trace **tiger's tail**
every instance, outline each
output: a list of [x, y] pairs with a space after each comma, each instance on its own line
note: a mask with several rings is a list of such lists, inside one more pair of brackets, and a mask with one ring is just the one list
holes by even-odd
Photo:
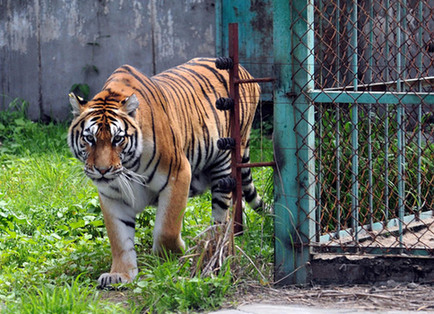
[[[244, 198], [247, 203], [249, 203], [250, 207], [256, 211], [262, 211], [264, 206], [262, 199], [258, 194], [256, 188], [253, 183], [253, 180], [251, 171], [252, 170], [248, 167], [241, 169], [242, 183], [242, 189]], [[250, 158], [249, 147], [247, 146], [243, 153], [242, 163], [250, 163]]]

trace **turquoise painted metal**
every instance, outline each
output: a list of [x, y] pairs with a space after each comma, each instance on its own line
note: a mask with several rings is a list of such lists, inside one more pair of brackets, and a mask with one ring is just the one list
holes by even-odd
[[[407, 54], [406, 37], [410, 26], [406, 17], [410, 8], [405, 0], [398, 3], [387, 0], [381, 2], [385, 13], [383, 25], [386, 36], [382, 53], [386, 67], [379, 77], [378, 62], [375, 32], [380, 30], [375, 23], [377, 1], [369, 0], [367, 6], [365, 2], [356, 0], [344, 1], [336, 0], [335, 11], [327, 11], [330, 3], [324, 0], [316, 1], [318, 16], [315, 21], [320, 23], [314, 28], [314, 0], [287, 1], [281, 0], [249, 1], [218, 0], [216, 4], [216, 26], [218, 34], [216, 48], [217, 55], [227, 55], [227, 23], [236, 22], [240, 24], [240, 61], [257, 76], [266, 76], [273, 63], [275, 81], [273, 93], [275, 157], [277, 165], [275, 173], [275, 280], [281, 284], [304, 283], [309, 279], [307, 266], [312, 254], [318, 252], [365, 252], [375, 254], [406, 254], [433, 256], [433, 249], [407, 248], [403, 243], [403, 233], [408, 223], [432, 217], [432, 212], [424, 211], [422, 195], [422, 136], [420, 127], [416, 132], [417, 146], [417, 185], [418, 203], [414, 210], [406, 213], [406, 128], [406, 110], [417, 110], [416, 120], [421, 126], [423, 105], [434, 105], [434, 94], [426, 86], [432, 86], [432, 77], [423, 77], [426, 56], [421, 51], [414, 57], [420, 74], [408, 80], [406, 68], [411, 61]], [[335, 213], [336, 228], [329, 234], [322, 234], [320, 216], [327, 206], [322, 203], [322, 170], [329, 166], [315, 146], [315, 131], [319, 144], [325, 135], [323, 121], [315, 121], [315, 109], [320, 117], [325, 111], [321, 104], [334, 108], [336, 122], [335, 133], [336, 156], [332, 163], [336, 169], [336, 194]], [[378, 153], [374, 148], [378, 129], [374, 122], [369, 120], [367, 137], [359, 129], [368, 111], [368, 118], [379, 109], [384, 108], [386, 118], [384, 122], [384, 193], [383, 200], [384, 222], [372, 219], [377, 211], [378, 198], [373, 199], [377, 175], [373, 171], [373, 164]], [[327, 35], [327, 20], [336, 22], [331, 27], [336, 31], [333, 38], [336, 67], [333, 73], [337, 79], [330, 88], [319, 89], [313, 82], [322, 87], [327, 78], [321, 71], [315, 73], [314, 53], [320, 61], [327, 57], [321, 39], [314, 48], [314, 31], [321, 38]], [[370, 236], [369, 231], [381, 232], [385, 228], [397, 230], [399, 245], [392, 247], [371, 247], [359, 244]], [[340, 202], [347, 192], [351, 194], [351, 217], [347, 221], [341, 217], [349, 207]], [[352, 245], [332, 246], [326, 242], [349, 236], [354, 241]], [[347, 177], [339, 171], [350, 162], [351, 184], [346, 184]], [[260, 11], [262, 19], [274, 27], [257, 28]], [[420, 21], [424, 19], [422, 0], [415, 11]], [[344, 138], [346, 122], [351, 126], [350, 141]], [[351, 108], [351, 121], [341, 120], [347, 108]], [[419, 48], [423, 46], [422, 26], [418, 29]], [[344, 159], [346, 152], [342, 143], [349, 145], [351, 159]], [[367, 68], [365, 77], [358, 77], [365, 69], [358, 69], [365, 60]], [[399, 204], [392, 203], [390, 194], [398, 196]], [[365, 21], [360, 16], [367, 18], [366, 28], [357, 27]], [[395, 178], [390, 173], [396, 173], [395, 187], [388, 183]], [[366, 183], [361, 179], [367, 170], [369, 175]], [[394, 41], [389, 40], [388, 33], [394, 33]], [[368, 214], [360, 213], [362, 203]], [[360, 41], [366, 37], [365, 47]], [[366, 203], [366, 189], [370, 195]], [[321, 62], [315, 65], [321, 70]], [[358, 142], [367, 138], [367, 143]], [[359, 168], [367, 165], [368, 170]]]
[[434, 93], [416, 92], [397, 92], [393, 93], [387, 92], [367, 92], [361, 91], [357, 92], [349, 91], [337, 91], [315, 90], [310, 92], [312, 100], [317, 103], [352, 103], [356, 102], [359, 104], [391, 104], [404, 103], [408, 105], [419, 105], [422, 101], [428, 104], [434, 104]]
[[297, 189], [295, 168], [297, 170], [297, 162], [295, 159], [295, 152], [296, 140], [293, 133], [294, 127], [294, 119], [289, 119], [292, 115], [290, 100], [287, 95], [292, 89], [291, 72], [292, 74], [291, 57], [289, 53], [291, 46], [291, 37], [288, 31], [291, 24], [289, 1], [274, 0], [273, 4], [274, 8], [273, 25], [273, 37], [280, 38], [279, 45], [274, 45], [274, 58], [276, 62], [275, 73], [274, 104], [274, 119], [275, 149], [276, 153], [275, 158], [276, 163], [275, 194], [275, 281], [284, 284], [293, 283], [294, 271], [298, 268], [295, 257], [296, 254], [294, 244], [296, 231], [293, 222], [297, 213]]
[[[247, 68], [254, 77], [261, 77], [272, 76], [273, 58], [273, 46], [272, 27], [273, 23], [272, 19], [273, 13], [272, 0], [250, 1], [252, 0], [215, 0], [216, 18], [216, 56], [228, 56], [228, 25], [231, 23], [237, 23], [239, 27], [239, 54], [240, 64]], [[272, 84], [265, 84], [261, 87], [263, 100], [272, 100]]]
[[[408, 32], [407, 17], [408, 6], [405, 0], [395, 3], [396, 13], [396, 20], [399, 25], [396, 29], [396, 43], [385, 41], [386, 57], [389, 61], [389, 46], [393, 44], [400, 48], [396, 54], [396, 66], [393, 70], [388, 67], [385, 71], [385, 80], [389, 81], [389, 73], [396, 75], [396, 81], [384, 83], [388, 87], [396, 86], [396, 91], [379, 92], [371, 91], [371, 87], [375, 85], [359, 85], [357, 75], [358, 71], [357, 32], [352, 26], [357, 25], [357, 0], [352, 0], [347, 8], [350, 21], [346, 26], [350, 44], [347, 50], [351, 61], [352, 85], [345, 88], [336, 88], [310, 91], [310, 96], [315, 103], [336, 104], [336, 120], [339, 121], [339, 104], [351, 104], [351, 118], [352, 136], [351, 143], [352, 155], [351, 166], [352, 188], [351, 225], [350, 229], [341, 230], [340, 204], [338, 204], [336, 220], [338, 224], [336, 231], [328, 235], [321, 236], [321, 242], [327, 242], [332, 238], [351, 237], [357, 243], [353, 247], [357, 250], [360, 232], [366, 230], [381, 230], [385, 228], [396, 227], [399, 240], [399, 246], [393, 250], [389, 248], [375, 248], [375, 254], [389, 254], [397, 252], [427, 256], [433, 254], [432, 250], [408, 250], [403, 243], [403, 237], [405, 225], [416, 220], [433, 217], [432, 212], [421, 212], [422, 206], [421, 188], [422, 182], [421, 172], [422, 148], [422, 138], [421, 127], [417, 128], [417, 196], [418, 202], [413, 214], [408, 215], [405, 211], [406, 191], [406, 128], [405, 124], [406, 110], [412, 110], [413, 106], [417, 111], [417, 123], [420, 127], [422, 121], [422, 104], [434, 105], [434, 94], [430, 92], [423, 92], [422, 82], [430, 83], [431, 77], [422, 78], [423, 68], [422, 59], [423, 54], [420, 50], [416, 58], [419, 77], [407, 79], [407, 70], [408, 62], [406, 37]], [[373, 143], [371, 139], [372, 127], [370, 119], [368, 123], [367, 151], [369, 170], [368, 188], [369, 194], [369, 206], [368, 211], [370, 215], [366, 225], [362, 226], [358, 218], [359, 207], [358, 174], [360, 157], [358, 151], [358, 106], [367, 104], [369, 114], [372, 109], [372, 104], [385, 104], [386, 115], [385, 124], [385, 149], [384, 172], [385, 178], [384, 213], [385, 221], [374, 223], [372, 217], [373, 213], [372, 170], [372, 151]], [[394, 170], [389, 166], [389, 147], [390, 143], [389, 124], [389, 106], [394, 106], [396, 110], [396, 122], [397, 128], [396, 137], [397, 149], [396, 153], [397, 191], [398, 200], [397, 211], [397, 218], [389, 219], [390, 210], [389, 205], [389, 172]], [[372, 83], [373, 51], [372, 47], [373, 37], [373, 1], [369, 1], [369, 19], [368, 54], [367, 61], [370, 67], [367, 71], [368, 81]], [[337, 123], [336, 145], [337, 149], [336, 168], [340, 170], [339, 123]], [[389, 25], [392, 18], [387, 12], [385, 19], [385, 34], [389, 34]], [[423, 2], [418, 4], [418, 20], [423, 21]], [[338, 199], [340, 199], [340, 179], [338, 170], [336, 183]], [[419, 47], [423, 47], [422, 40], [422, 28], [418, 27], [418, 39]], [[408, 91], [409, 86], [418, 86], [419, 92]], [[385, 0], [385, 11], [390, 12], [390, 2]], [[342, 248], [329, 248], [336, 252], [343, 252]], [[340, 79], [340, 69], [335, 75]], [[359, 86], [363, 86], [363, 91], [358, 91]], [[339, 17], [336, 24], [339, 29]], [[336, 17], [341, 14], [336, 10]], [[320, 126], [318, 133], [322, 134]], [[418, 83], [413, 85], [409, 82]]]
[[[314, 109], [306, 95], [307, 91], [313, 89], [313, 56], [310, 52], [313, 48], [313, 1], [308, 1], [308, 6], [301, 1], [273, 0], [274, 14], [273, 37], [278, 39], [274, 43], [275, 78], [274, 101], [274, 117], [275, 159], [277, 164], [275, 172], [275, 266], [275, 281], [281, 284], [302, 283], [307, 281], [308, 273], [306, 266], [310, 259], [310, 249], [309, 244], [315, 232], [315, 184], [314, 180], [315, 164], [313, 157], [314, 135], [312, 128], [314, 124]], [[297, 39], [297, 45], [293, 44]]]
[[[432, 256], [432, 250], [403, 247], [403, 233], [405, 225], [415, 220], [432, 217], [432, 212], [422, 212], [419, 204], [415, 214], [405, 215], [405, 130], [404, 123], [405, 107], [418, 109], [418, 123], [422, 121], [422, 104], [434, 104], [434, 93], [408, 91], [405, 86], [418, 79], [419, 91], [423, 91], [422, 82], [429, 83], [419, 78], [406, 80], [406, 73], [402, 72], [406, 65], [405, 48], [396, 55], [396, 66], [398, 75], [389, 68], [385, 70], [386, 87], [396, 86], [396, 91], [372, 91], [370, 85], [358, 83], [359, 62], [357, 23], [359, 5], [357, 0], [348, 1], [347, 10], [348, 21], [345, 25], [349, 44], [345, 49], [349, 60], [350, 78], [347, 73], [346, 82], [340, 82], [343, 75], [339, 66], [336, 71], [337, 87], [326, 89], [315, 89], [312, 81], [315, 76], [314, 68], [313, 27], [313, 1], [294, 1], [274, 0], [274, 57], [276, 82], [274, 91], [275, 131], [274, 135], [277, 167], [275, 175], [275, 222], [276, 242], [275, 247], [276, 281], [285, 284], [307, 282], [306, 266], [312, 252], [368, 252], [374, 254], [397, 254], [402, 253], [426, 256]], [[321, 103], [335, 105], [336, 121], [340, 121], [340, 104], [350, 105], [351, 109], [351, 190], [351, 225], [342, 228], [341, 204], [337, 201], [336, 216], [337, 226], [334, 232], [322, 236], [315, 225], [320, 225], [321, 203], [321, 186], [312, 182], [314, 173], [318, 181], [322, 181], [322, 160], [317, 160], [315, 169], [312, 153], [316, 148], [312, 128], [315, 124], [313, 109], [318, 108], [318, 115], [322, 116]], [[385, 121], [385, 161], [385, 182], [389, 182], [390, 165], [389, 161], [390, 145], [390, 136], [396, 136], [397, 140], [397, 190], [398, 198], [397, 215], [390, 219], [389, 196], [389, 185], [385, 183], [384, 209], [385, 222], [374, 221], [373, 179], [372, 172], [374, 142], [371, 138], [374, 125], [368, 120], [367, 153], [369, 174], [368, 183], [369, 192], [366, 226], [360, 223], [359, 159], [364, 158], [359, 151], [359, 107], [365, 104], [369, 115], [376, 105], [385, 104], [386, 117], [391, 112], [389, 106], [396, 109], [397, 134], [389, 134], [389, 117]], [[398, 247], [364, 247], [357, 244], [370, 235], [368, 230], [377, 231], [395, 227], [400, 238]], [[370, 1], [367, 45], [368, 82], [373, 81], [374, 1]], [[405, 20], [396, 31], [396, 43], [385, 42], [386, 58], [389, 58], [390, 44], [400, 46], [407, 27]], [[334, 162], [337, 169], [341, 167], [341, 152], [340, 123], [336, 123], [336, 158]], [[325, 245], [326, 241], [350, 236], [355, 243], [346, 247]], [[401, 16], [407, 14], [405, 0], [398, 5], [397, 21], [402, 21]], [[417, 135], [418, 147], [418, 168], [420, 173], [421, 163], [421, 132], [419, 128]], [[336, 180], [337, 200], [341, 199], [341, 178], [338, 170]], [[336, 26], [340, 29], [342, 11], [336, 9]], [[341, 31], [336, 31], [336, 47], [340, 55], [340, 45]], [[418, 172], [417, 181], [420, 205], [421, 176]], [[322, 122], [316, 128], [320, 139], [323, 135]], [[317, 31], [320, 37], [325, 32], [319, 24]], [[316, 78], [320, 85], [324, 79], [319, 72]], [[422, 53], [416, 59], [422, 69]], [[422, 5], [419, 5], [419, 18], [422, 19]], [[389, 23], [385, 22], [386, 35], [389, 31]], [[389, 0], [385, 0], [386, 11], [390, 6]], [[323, 1], [317, 4], [321, 13]], [[392, 18], [387, 13], [385, 19], [390, 22]], [[321, 46], [318, 51], [318, 57], [321, 61]], [[396, 81], [389, 83], [391, 74]], [[321, 159], [321, 150], [316, 157]], [[349, 83], [353, 86], [340, 87]], [[422, 37], [419, 30], [420, 46]], [[324, 17], [319, 14], [318, 21]], [[338, 65], [342, 61], [337, 57]], [[316, 204], [313, 198], [316, 194]]]

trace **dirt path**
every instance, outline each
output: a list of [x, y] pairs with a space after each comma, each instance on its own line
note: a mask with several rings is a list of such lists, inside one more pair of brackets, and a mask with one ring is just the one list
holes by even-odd
[[310, 306], [318, 308], [343, 309], [351, 309], [355, 311], [424, 311], [434, 311], [434, 286], [425, 284], [423, 285], [413, 283], [403, 284], [390, 280], [386, 284], [375, 286], [368, 285], [336, 286], [290, 287], [279, 289], [268, 287], [262, 287], [255, 285], [247, 285], [236, 293], [231, 301], [227, 302], [223, 307], [233, 307], [245, 304], [256, 303], [284, 304]]

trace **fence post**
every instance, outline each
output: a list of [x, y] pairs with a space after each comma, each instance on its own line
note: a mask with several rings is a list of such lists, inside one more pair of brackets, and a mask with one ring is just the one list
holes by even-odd
[[313, 157], [314, 143], [314, 109], [308, 95], [309, 91], [313, 89], [313, 65], [314, 61], [313, 48], [313, 0], [299, 1], [273, 0], [273, 24], [275, 81], [274, 100], [274, 131], [275, 159], [277, 164], [275, 176], [275, 280], [280, 284], [305, 283], [308, 279], [308, 272], [307, 265], [310, 259], [310, 252], [309, 243], [313, 236], [315, 228], [315, 184], [314, 180], [315, 162]]

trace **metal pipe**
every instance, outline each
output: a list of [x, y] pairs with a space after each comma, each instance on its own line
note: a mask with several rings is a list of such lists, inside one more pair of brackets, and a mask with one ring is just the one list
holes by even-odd
[[[404, 215], [404, 192], [405, 194], [404, 185], [404, 164], [405, 160], [403, 142], [404, 144], [403, 127], [403, 107], [402, 102], [398, 102], [397, 113], [397, 123], [398, 127], [397, 136], [397, 143], [398, 155], [397, 159], [398, 165], [397, 164], [398, 180], [398, 213], [399, 221], [398, 219], [399, 239], [400, 247], [404, 246], [403, 245], [403, 223], [402, 223]], [[401, 72], [402, 68], [401, 49], [401, 28], [397, 26], [397, 67], [398, 71], [397, 75], [397, 91], [401, 93]], [[398, 0], [397, 5], [397, 21], [401, 21], [401, 4]]]
[[275, 167], [276, 163], [277, 162], [271, 161], [273, 162], [266, 162], [248, 163], [241, 163], [237, 164], [237, 167], [240, 168], [246, 168], [263, 167]]
[[[336, 145], [337, 151], [336, 166], [337, 176], [336, 180], [337, 204], [336, 218], [337, 224], [336, 237], [339, 238], [341, 229], [341, 173], [340, 169], [341, 159], [340, 133], [340, 106], [338, 103], [336, 106]], [[341, 9], [340, 0], [337, 0], [336, 4], [337, 8], [336, 13], [336, 45], [337, 47], [336, 51], [337, 59], [336, 57], [337, 77], [337, 87], [341, 86], [341, 77], [340, 60], [341, 56], [340, 45], [340, 11]]]
[[[421, 210], [421, 202], [422, 204], [421, 195], [422, 191], [421, 190], [422, 178], [421, 180], [422, 162], [422, 147], [421, 149], [422, 141], [422, 101], [418, 106], [418, 131], [417, 135], [418, 153], [417, 179], [417, 218], [419, 218], [419, 214]], [[419, 3], [419, 23], [418, 36], [419, 34], [418, 43], [419, 45], [418, 62], [419, 77], [422, 77], [422, 35], [423, 37], [422, 30], [423, 8], [422, 0]], [[418, 91], [422, 93], [422, 85], [420, 80], [418, 86]]]
[[352, 55], [351, 66], [354, 77], [353, 78], [353, 82], [354, 90], [357, 91], [358, 79], [358, 42], [357, 44], [358, 32], [357, 22], [358, 14], [358, 0], [353, 0], [353, 8], [351, 14], [351, 24], [350, 22], [351, 30], [351, 45]]
[[336, 164], [337, 180], [336, 184], [337, 196], [337, 203], [338, 201], [337, 208], [336, 219], [338, 223], [337, 226], [337, 237], [338, 239], [340, 234], [341, 228], [341, 168], [340, 170], [341, 166], [340, 167], [341, 161], [341, 156], [340, 133], [340, 106], [341, 105], [337, 104], [336, 109], [336, 141], [337, 153]]
[[373, 69], [372, 71], [373, 65], [373, 16], [374, 4], [372, 0], [370, 0], [369, 3], [369, 35], [368, 56], [368, 60], [369, 65], [367, 70], [368, 78], [369, 83], [372, 83], [373, 75]]
[[[356, 101], [352, 105], [351, 115], [352, 125], [352, 133], [351, 137], [352, 145], [352, 196], [351, 219], [354, 236], [354, 241], [358, 242], [359, 209], [359, 159], [358, 152], [359, 154], [358, 131], [358, 105]], [[351, 62], [351, 66], [354, 77], [353, 78], [353, 85], [356, 91], [358, 82], [357, 75], [358, 68], [357, 67], [358, 58], [357, 51], [357, 0], [353, 0], [353, 4], [351, 12], [351, 23], [349, 23], [351, 27], [351, 48], [350, 50], [352, 54]]]
[[236, 85], [237, 84], [252, 83], [258, 82], [256, 83], [265, 82], [273, 82], [275, 79], [272, 77], [268, 77], [264, 78], [260, 78], [244, 79], [239, 79], [235, 80]]
[[231, 136], [235, 142], [234, 148], [232, 150], [232, 160], [231, 164], [232, 170], [232, 178], [234, 178], [236, 182], [236, 187], [233, 191], [234, 217], [234, 233], [238, 235], [243, 232], [242, 193], [242, 181], [241, 168], [252, 167], [275, 166], [275, 162], [252, 163], [248, 164], [242, 163], [241, 150], [240, 119], [240, 104], [239, 85], [244, 83], [265, 82], [271, 82], [275, 79], [270, 77], [265, 78], [247, 79], [239, 79], [239, 51], [238, 46], [239, 42], [238, 31], [238, 23], [229, 23], [229, 56], [234, 64], [229, 71], [230, 98], [233, 100], [233, 108], [231, 111], [231, 119], [230, 123], [231, 129]]
[[236, 181], [236, 188], [232, 193], [234, 208], [234, 234], [241, 234], [243, 230], [242, 215], [242, 181], [241, 172], [237, 165], [241, 163], [241, 146], [240, 123], [239, 84], [235, 83], [239, 78], [239, 66], [238, 43], [238, 24], [234, 23], [229, 23], [229, 55], [233, 62], [233, 67], [229, 70], [230, 88], [230, 95], [234, 102], [234, 106], [231, 112], [231, 137], [235, 139], [235, 146], [232, 152], [232, 176]]
[[[371, 231], [373, 227], [373, 173], [372, 150], [372, 122], [371, 118], [372, 108], [372, 104], [368, 104], [368, 159], [369, 175], [368, 180], [369, 188], [368, 186], [369, 200], [369, 227]], [[369, 57], [368, 78], [370, 84], [373, 79], [373, 69], [372, 71], [373, 63], [373, 13], [374, 5], [372, 0], [370, 0], [369, 5], [370, 9], [369, 10]]]
[[[389, 186], [389, 110], [389, 104], [386, 104], [385, 113], [386, 117], [385, 118], [385, 146], [384, 150], [385, 158], [384, 156], [385, 172], [385, 182], [384, 205], [384, 222], [386, 227], [389, 217], [390, 208], [389, 203], [389, 195], [390, 191]], [[385, 72], [385, 81], [389, 81], [389, 70], [390, 62], [387, 61], [390, 59], [389, 46], [389, 15], [390, 5], [389, 0], [385, 0], [385, 36], [385, 55], [386, 59]]]
[[[323, 164], [322, 162], [323, 158], [322, 149], [319, 149], [318, 156], [318, 163], [316, 172], [318, 176], [318, 181], [316, 191], [316, 215], [315, 234], [316, 238], [314, 240], [319, 243], [321, 231], [321, 222], [322, 200], [322, 196], [323, 188], [322, 190], [323, 176]], [[319, 104], [319, 136], [322, 141], [323, 137], [323, 128], [324, 130], [323, 122], [323, 104]]]
[[341, 77], [340, 60], [341, 56], [340, 47], [341, 42], [340, 41], [340, 0], [337, 0], [336, 4], [337, 8], [336, 13], [336, 56], [337, 56], [336, 60], [336, 64], [337, 74], [336, 73], [337, 81], [337, 86], [338, 88], [341, 84]]

